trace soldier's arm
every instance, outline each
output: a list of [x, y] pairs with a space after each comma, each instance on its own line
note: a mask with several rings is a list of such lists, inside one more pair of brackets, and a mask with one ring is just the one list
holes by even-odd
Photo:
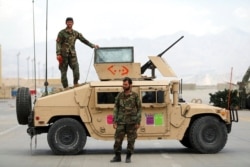
[[141, 120], [141, 111], [142, 113], [141, 105], [141, 101], [138, 95], [136, 96], [137, 110], [137, 124], [140, 124]]
[[92, 48], [95, 48], [96, 45], [95, 45], [90, 42], [85, 38], [83, 36], [81, 33], [77, 33], [78, 35], [77, 34], [77, 39], [78, 39], [83, 43], [87, 45]]
[[138, 94], [136, 94], [135, 99], [137, 111], [137, 121], [136, 122], [139, 126], [141, 122], [141, 110], [142, 112], [141, 107], [141, 102], [140, 98]]
[[115, 98], [115, 103], [113, 113], [113, 128], [116, 129], [117, 127], [117, 116], [119, 108], [118, 103], [118, 97]]
[[57, 55], [61, 55], [62, 43], [62, 36], [61, 32], [59, 32], [57, 37], [56, 44], [56, 53]]
[[117, 115], [119, 108], [119, 103], [118, 105], [119, 98], [118, 100], [119, 93], [118, 95], [115, 99], [115, 102], [113, 112], [113, 123], [117, 123]]

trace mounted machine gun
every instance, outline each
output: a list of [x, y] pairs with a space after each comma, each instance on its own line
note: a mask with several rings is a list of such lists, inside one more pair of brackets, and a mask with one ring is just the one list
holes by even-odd
[[[156, 63], [157, 62], [153, 61], [158, 58], [154, 58], [150, 57], [149, 56], [150, 60], [146, 62], [142, 67], [141, 65], [141, 74], [145, 74], [144, 73], [147, 69], [151, 69], [151, 77], [154, 78], [155, 78], [155, 73]], [[185, 37], [183, 36], [181, 36], [181, 37], [166, 49], [155, 57], [162, 57], [162, 55], [170, 49], [183, 38]], [[153, 60], [151, 59], [155, 59]]]

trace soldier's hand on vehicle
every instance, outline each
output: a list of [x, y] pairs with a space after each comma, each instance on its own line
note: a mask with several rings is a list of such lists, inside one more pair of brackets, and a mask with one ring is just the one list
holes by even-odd
[[63, 60], [61, 55], [57, 55], [57, 59], [60, 65], [61, 63], [62, 65]]
[[113, 123], [113, 128], [116, 129], [117, 127], [117, 123]]
[[97, 49], [99, 48], [99, 45], [94, 45], [94, 48]]

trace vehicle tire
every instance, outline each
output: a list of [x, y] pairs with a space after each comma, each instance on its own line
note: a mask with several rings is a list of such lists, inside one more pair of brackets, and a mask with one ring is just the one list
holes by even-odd
[[72, 155], [77, 154], [82, 150], [86, 143], [87, 138], [85, 129], [84, 128], [77, 120], [70, 118], [62, 118], [54, 123], [49, 129], [47, 137], [48, 143], [51, 149], [55, 154], [60, 155]]
[[227, 132], [226, 125], [217, 118], [212, 116], [205, 116], [197, 119], [193, 122], [190, 128], [189, 138], [192, 146], [195, 150], [201, 153], [216, 153], [223, 149], [227, 141]]
[[30, 115], [32, 107], [31, 98], [30, 91], [29, 93], [29, 88], [21, 87], [22, 88], [18, 88], [16, 99], [16, 110], [17, 120], [19, 124], [23, 125], [27, 125], [28, 123], [28, 116]]
[[190, 142], [189, 136], [187, 135], [188, 136], [185, 135], [181, 141], [180, 139], [180, 143], [184, 146], [191, 149], [192, 147], [191, 143]]

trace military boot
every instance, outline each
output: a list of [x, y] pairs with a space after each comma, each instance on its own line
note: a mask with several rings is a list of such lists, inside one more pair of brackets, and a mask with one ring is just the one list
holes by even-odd
[[131, 161], [131, 156], [132, 154], [131, 153], [127, 153], [125, 162], [128, 163], [132, 162]]
[[121, 153], [116, 153], [113, 159], [109, 161], [112, 162], [121, 162]]

